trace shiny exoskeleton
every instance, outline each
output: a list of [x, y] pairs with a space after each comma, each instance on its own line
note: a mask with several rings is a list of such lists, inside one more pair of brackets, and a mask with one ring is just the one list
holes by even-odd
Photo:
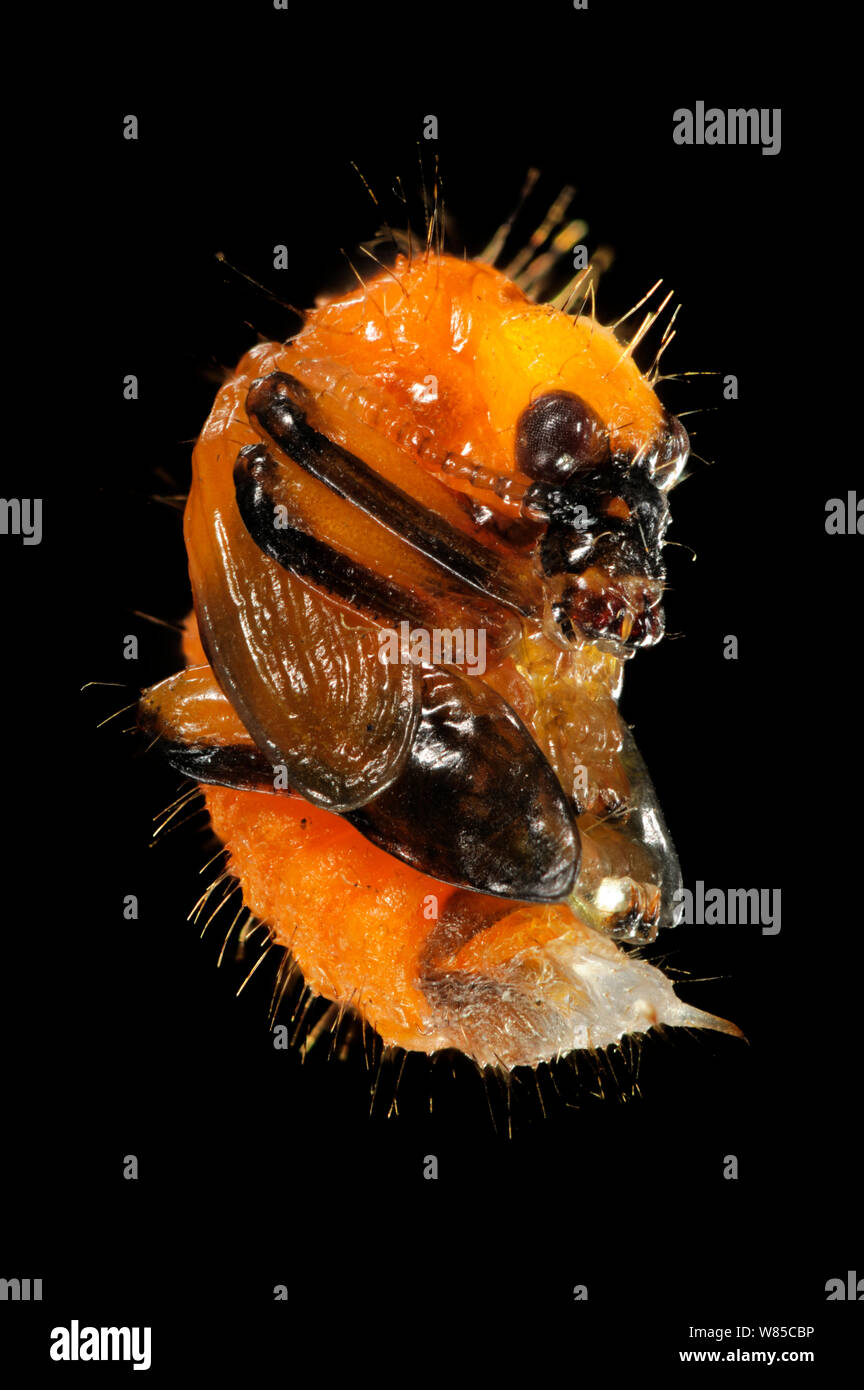
[[[678, 1002], [664, 977], [613, 943], [649, 939], [676, 919], [677, 860], [646, 769], [615, 707], [625, 661], [662, 636], [663, 548], [669, 513], [667, 495], [686, 463], [688, 441], [609, 331], [532, 304], [512, 282], [482, 264], [429, 255], [424, 262], [398, 257], [393, 275], [312, 312], [296, 340], [254, 348], [222, 391], [196, 451], [185, 525], [195, 609], [185, 671], [145, 693], [138, 715], [177, 769], [207, 787], [208, 804], [250, 905], [292, 951], [312, 989], [361, 1012], [387, 1041], [427, 1051], [455, 1045], [485, 1064], [510, 1066], [609, 1041], [662, 1020], [726, 1027]], [[383, 661], [381, 634], [399, 625], [427, 632], [483, 632], [486, 670], [471, 670], [456, 660]]]

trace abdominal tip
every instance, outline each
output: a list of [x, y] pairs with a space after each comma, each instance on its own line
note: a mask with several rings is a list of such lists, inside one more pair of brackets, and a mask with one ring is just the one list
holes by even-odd
[[678, 1001], [681, 1006], [680, 1012], [674, 1020], [674, 1026], [708, 1029], [739, 1038], [746, 1042], [749, 1042], [745, 1034], [735, 1023], [685, 1004]]

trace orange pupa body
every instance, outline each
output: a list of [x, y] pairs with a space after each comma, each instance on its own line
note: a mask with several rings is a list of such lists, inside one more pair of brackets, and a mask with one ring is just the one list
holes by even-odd
[[[203, 786], [209, 814], [249, 908], [290, 952], [311, 991], [360, 1014], [388, 1045], [429, 1053], [453, 1046], [485, 1066], [533, 1065], [578, 1048], [601, 1047], [660, 1023], [736, 1029], [679, 1001], [665, 977], [622, 944], [621, 921], [661, 921], [665, 883], [649, 847], [625, 828], [635, 780], [627, 733], [617, 710], [625, 655], [581, 636], [563, 643], [553, 627], [548, 594], [532, 613], [493, 613], [484, 682], [517, 714], [576, 807], [581, 849], [578, 876], [564, 901], [510, 901], [442, 881], [379, 847], [340, 814], [299, 795], [218, 785]], [[185, 534], [196, 606], [202, 616], [210, 572], [227, 554], [266, 566], [238, 511], [232, 472], [240, 451], [257, 447], [262, 429], [246, 407], [252, 384], [280, 372], [303, 387], [316, 430], [497, 555], [509, 556], [528, 589], [539, 582], [521, 507], [529, 482], [516, 467], [517, 435], [526, 409], [550, 392], [572, 393], [593, 410], [615, 455], [639, 459], [654, 449], [667, 417], [656, 395], [612, 329], [529, 299], [518, 286], [487, 264], [431, 253], [397, 258], [391, 270], [309, 312], [300, 334], [284, 345], [264, 342], [247, 353], [221, 390], [195, 450]], [[252, 750], [256, 744], [210, 667], [194, 615], [186, 631], [187, 682], [181, 694], [176, 677], [144, 695], [152, 716], [167, 739]], [[310, 500], [303, 478], [286, 473], [288, 492], [303, 489], [304, 519], [354, 561], [370, 564], [389, 581], [427, 587], [453, 621], [452, 600], [394, 536], [323, 487]], [[314, 753], [331, 736], [311, 709], [292, 726]], [[246, 613], [250, 644], [267, 645], [267, 605]], [[342, 600], [328, 609], [331, 624], [375, 621]]]

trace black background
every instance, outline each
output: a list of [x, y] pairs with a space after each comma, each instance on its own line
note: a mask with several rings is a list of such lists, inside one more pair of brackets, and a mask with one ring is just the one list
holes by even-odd
[[[575, 14], [564, 4], [537, 7], [504, 39], [445, 12], [369, 16], [255, 11], [242, 19], [209, 11], [200, 51], [175, 49], [176, 18], [160, 13], [142, 54], [130, 33], [121, 61], [86, 93], [74, 156], [54, 126], [50, 179], [30, 173], [21, 240], [28, 306], [20, 324], [21, 431], [8, 436], [7, 495], [45, 495], [45, 536], [38, 548], [4, 537], [6, 790], [4, 978], [4, 1276], [43, 1277], [44, 1304], [3, 1308], [8, 1354], [46, 1365], [49, 1328], [70, 1321], [154, 1326], [154, 1375], [237, 1356], [255, 1384], [305, 1351], [351, 1358], [338, 1330], [356, 1314], [369, 1333], [391, 1335], [410, 1318], [444, 1349], [456, 1335], [490, 1355], [522, 1331], [542, 1356], [546, 1337], [604, 1351], [612, 1368], [676, 1366], [690, 1325], [815, 1324], [817, 1366], [841, 1357], [855, 1310], [825, 1300], [825, 1281], [862, 1265], [854, 1223], [858, 899], [855, 660], [858, 632], [851, 537], [825, 535], [825, 502], [857, 485], [844, 275], [849, 273], [835, 115], [813, 89], [778, 80], [772, 9], [714, 16], [737, 58], [725, 60], [683, 12], [650, 17], [615, 6]], [[637, 1090], [621, 1058], [576, 1073], [568, 1064], [516, 1082], [511, 1097], [467, 1068], [410, 1059], [392, 1116], [387, 1068], [370, 1115], [371, 1074], [358, 1047], [346, 1062], [274, 1051], [266, 1017], [273, 974], [265, 964], [235, 999], [253, 957], [215, 967], [225, 929], [201, 940], [186, 916], [208, 880], [198, 872], [214, 850], [201, 815], [149, 848], [154, 816], [178, 794], [177, 777], [128, 732], [132, 712], [96, 725], [177, 666], [177, 635], [134, 612], [179, 622], [189, 606], [180, 512], [151, 498], [186, 490], [192, 446], [220, 376], [260, 334], [287, 337], [298, 320], [214, 259], [217, 253], [298, 307], [352, 278], [344, 259], [387, 218], [402, 226], [393, 180], [418, 193], [418, 142], [440, 161], [452, 249], [478, 252], [513, 205], [528, 166], [543, 170], [534, 210], [572, 181], [590, 243], [616, 250], [597, 302], [601, 319], [614, 321], [661, 275], [684, 305], [664, 370], [720, 373], [667, 382], [661, 397], [684, 416], [699, 458], [673, 500], [673, 539], [696, 550], [669, 549], [668, 641], [631, 663], [622, 702], [652, 773], [690, 886], [782, 888], [783, 930], [766, 937], [755, 927], [683, 927], [650, 954], [691, 977], [680, 990], [692, 1003], [737, 1021], [750, 1041], [672, 1032], [641, 1047]], [[783, 107], [783, 152], [673, 145], [672, 111], [700, 99], [717, 106]], [[122, 377], [139, 375], [140, 401], [122, 401]], [[288, 244], [289, 270], [272, 270], [272, 246]], [[722, 401], [724, 374], [738, 376], [740, 400]], [[122, 140], [122, 117], [136, 113], [139, 141]], [[439, 117], [438, 143], [421, 140], [427, 113]], [[138, 1155], [139, 1181], [123, 1181], [125, 1154]], [[123, 637], [135, 633], [140, 660], [123, 661]], [[138, 895], [140, 919], [124, 921], [123, 898]], [[723, 660], [725, 635], [738, 636], [739, 660]], [[425, 1155], [438, 1156], [439, 1180], [423, 1180]], [[350, 162], [354, 159], [379, 198], [377, 212]], [[727, 1154], [739, 1157], [738, 1181], [722, 1178]], [[767, 26], [756, 47], [753, 13]]]

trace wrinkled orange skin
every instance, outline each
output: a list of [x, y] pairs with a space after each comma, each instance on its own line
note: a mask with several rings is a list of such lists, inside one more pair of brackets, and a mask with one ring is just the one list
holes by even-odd
[[[456, 259], [421, 256], [412, 264], [400, 256], [392, 272], [309, 313], [303, 331], [287, 345], [263, 344], [246, 355], [221, 391], [195, 452], [195, 479], [185, 522], [191, 569], [206, 568], [205, 508], [222, 508], [238, 544], [254, 545], [247, 533], [237, 533], [230, 472], [239, 449], [257, 439], [243, 405], [252, 379], [279, 370], [293, 374], [319, 393], [320, 428], [397, 481], [404, 462], [395, 445], [424, 466], [401, 480], [421, 500], [433, 476], [503, 513], [506, 504], [434, 464], [448, 454], [473, 457], [495, 473], [512, 474], [515, 424], [524, 407], [541, 391], [564, 388], [580, 395], [592, 405], [622, 447], [648, 442], [662, 425], [662, 406], [614, 335], [590, 319], [574, 320], [530, 300], [494, 268]], [[446, 1043], [416, 982], [425, 941], [455, 890], [384, 854], [339, 816], [313, 807], [301, 799], [208, 786], [204, 791], [214, 829], [229, 849], [231, 870], [242, 886], [245, 903], [292, 952], [308, 985], [326, 998], [356, 1007], [387, 1043], [431, 1052]], [[528, 908], [515, 903], [512, 912], [464, 945], [453, 962], [478, 971], [567, 930], [576, 937], [588, 930], [566, 905]], [[510, 660], [488, 676], [531, 725], [557, 653], [536, 631], [532, 640], [544, 648], [535, 673]], [[572, 699], [592, 701], [617, 695], [621, 663], [589, 646], [572, 658]], [[186, 657], [191, 664], [206, 664], [193, 620], [186, 635]], [[471, 524], [453, 498], [452, 519], [463, 528]], [[436, 379], [437, 397], [425, 400], [429, 377]], [[600, 720], [615, 747], [610, 713]], [[618, 775], [607, 757], [608, 777]]]

